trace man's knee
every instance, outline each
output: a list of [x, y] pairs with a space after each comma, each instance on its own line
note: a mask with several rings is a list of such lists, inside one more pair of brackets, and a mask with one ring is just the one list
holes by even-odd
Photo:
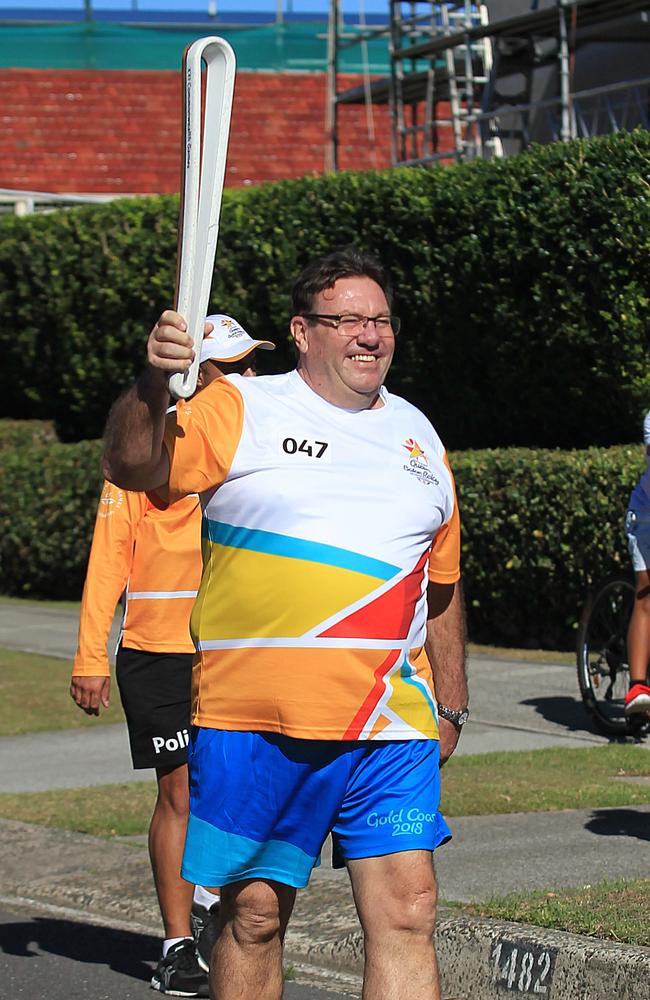
[[387, 918], [393, 930], [414, 934], [432, 936], [435, 927], [437, 906], [437, 892], [435, 886], [419, 889], [411, 888], [395, 892], [387, 908]]
[[240, 883], [222, 887], [221, 894], [222, 920], [231, 924], [234, 939], [242, 946], [268, 943], [281, 936], [281, 902], [275, 890], [268, 883], [256, 881], [243, 885]]
[[436, 880], [433, 871], [424, 878], [412, 880], [402, 880], [396, 879], [385, 885], [381, 897], [381, 905], [373, 906], [369, 919], [367, 914], [363, 924], [366, 935], [381, 934], [393, 932], [427, 936], [432, 935], [435, 928], [438, 896]]

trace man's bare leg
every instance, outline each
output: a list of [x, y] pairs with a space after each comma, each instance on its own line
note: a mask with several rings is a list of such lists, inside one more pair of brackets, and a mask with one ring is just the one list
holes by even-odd
[[426, 851], [408, 851], [381, 857], [350, 861], [348, 865], [355, 901], [364, 934], [365, 954], [363, 1000], [441, 1000], [437, 962], [432, 938], [436, 914], [437, 888], [431, 853]]
[[180, 871], [189, 811], [189, 789], [187, 764], [168, 769], [157, 769], [158, 795], [149, 830], [149, 851], [155, 884], [164, 927], [164, 938], [191, 937], [190, 920], [193, 886], [181, 877]]
[[278, 882], [263, 880], [248, 880], [221, 887], [220, 931], [212, 953], [210, 964], [210, 995], [220, 1000], [281, 1000], [283, 990], [282, 945], [287, 925], [295, 899], [296, 889]]

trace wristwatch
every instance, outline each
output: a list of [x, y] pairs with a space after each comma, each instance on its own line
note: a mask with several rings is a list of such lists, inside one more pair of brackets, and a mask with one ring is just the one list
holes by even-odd
[[466, 723], [469, 717], [469, 711], [468, 707], [459, 710], [455, 710], [448, 707], [441, 703], [438, 703], [438, 712], [439, 716], [453, 723], [459, 730]]

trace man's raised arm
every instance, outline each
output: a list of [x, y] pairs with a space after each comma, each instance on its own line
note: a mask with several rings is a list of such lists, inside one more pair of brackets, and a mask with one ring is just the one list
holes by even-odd
[[163, 444], [166, 411], [170, 401], [167, 378], [170, 373], [187, 370], [194, 356], [191, 339], [187, 334], [185, 320], [177, 313], [169, 309], [163, 313], [150, 334], [147, 346], [148, 364], [144, 372], [130, 389], [120, 397], [111, 409], [106, 427], [103, 471], [106, 479], [127, 490], [143, 491], [158, 488], [167, 482], [169, 474], [169, 459]]

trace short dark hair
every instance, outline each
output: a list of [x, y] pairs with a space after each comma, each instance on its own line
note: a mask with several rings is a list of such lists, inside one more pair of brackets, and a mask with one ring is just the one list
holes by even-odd
[[225, 360], [214, 358], [208, 358], [202, 363], [204, 364], [208, 361], [212, 361], [221, 371], [223, 375], [234, 374], [239, 374], [243, 375], [248, 368], [252, 368], [255, 370], [256, 365], [255, 356], [255, 350], [251, 350], [241, 358], [234, 360]]
[[377, 258], [360, 250], [353, 246], [346, 246], [314, 259], [303, 269], [296, 279], [292, 287], [292, 297], [293, 315], [309, 313], [312, 308], [314, 296], [324, 290], [332, 287], [338, 279], [350, 277], [367, 277], [373, 280], [383, 289], [390, 307], [392, 298], [392, 292], [388, 272]]

